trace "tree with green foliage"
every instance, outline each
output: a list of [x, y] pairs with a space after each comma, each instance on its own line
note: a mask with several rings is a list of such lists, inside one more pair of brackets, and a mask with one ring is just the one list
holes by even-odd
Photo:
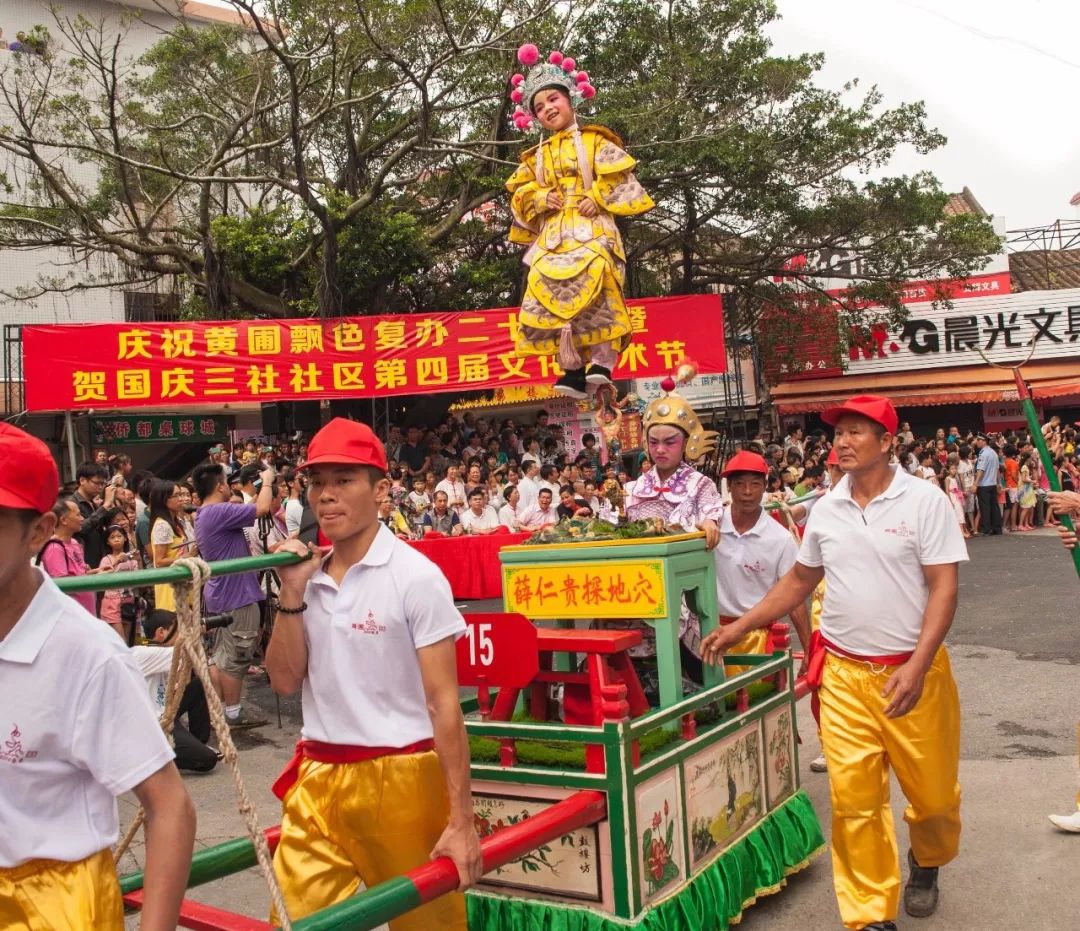
[[[527, 143], [509, 130], [507, 90], [520, 41], [569, 49], [596, 80], [600, 94], [580, 118], [601, 120], [624, 137], [659, 208], [625, 225], [631, 295], [733, 290], [739, 332], [753, 328], [763, 312], [801, 335], [830, 307], [857, 329], [903, 316], [900, 292], [905, 281], [969, 275], [1000, 245], [986, 218], [944, 215], [947, 197], [931, 173], [880, 177], [900, 146], [928, 153], [946, 144], [917, 102], [888, 107], [876, 87], [861, 93], [855, 81], [838, 93], [816, 84], [822, 55], [774, 55], [766, 31], [778, 15], [771, 0], [616, 0], [555, 3], [544, 0], [377, 0], [346, 5], [319, 0], [230, 0], [240, 19], [235, 27], [182, 22], [136, 62], [124, 59], [122, 34], [100, 23], [61, 18], [36, 34], [46, 40], [44, 55], [18, 55], [0, 74], [0, 90], [11, 113], [0, 120], [0, 149], [8, 155], [8, 201], [0, 211], [0, 249], [60, 246], [82, 261], [106, 255], [122, 280], [176, 277], [205, 313], [214, 316], [360, 313], [497, 306], [515, 302], [521, 290], [520, 253], [507, 247], [506, 179]], [[83, 278], [40, 282], [40, 290], [110, 282]], [[841, 296], [825, 292], [825, 280], [849, 282]]]

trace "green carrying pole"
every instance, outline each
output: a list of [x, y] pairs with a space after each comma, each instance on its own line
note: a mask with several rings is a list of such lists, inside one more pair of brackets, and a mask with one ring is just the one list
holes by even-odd
[[[185, 566], [171, 566], [118, 573], [109, 572], [73, 577], [56, 578], [56, 584], [63, 592], [70, 593], [136, 587], [182, 582], [192, 578], [190, 571]], [[289, 552], [226, 560], [210, 563], [211, 576], [215, 577], [252, 571], [259, 571], [297, 563], [306, 558]]]
[[[1052, 457], [1046, 444], [1029, 389], [1023, 378], [1019, 368], [1013, 368], [1013, 375], [1032, 439], [1038, 451], [1051, 490], [1057, 492], [1062, 490], [1058, 476], [1055, 470]], [[1080, 576], [1080, 545], [1070, 551], [1077, 574]], [[1075, 527], [1071, 517], [1062, 514], [1059, 519], [1070, 531], [1075, 532]]]

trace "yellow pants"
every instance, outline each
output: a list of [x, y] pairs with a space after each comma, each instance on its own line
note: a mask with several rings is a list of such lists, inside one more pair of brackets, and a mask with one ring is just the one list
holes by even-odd
[[[357, 763], [333, 764], [304, 760], [298, 780], [284, 798], [280, 840], [273, 863], [293, 921], [354, 895], [362, 881], [368, 888], [427, 862], [449, 819], [449, 803], [442, 771], [435, 751], [417, 754], [390, 756]], [[455, 893], [440, 898], [389, 923], [392, 931], [467, 930], [464, 895]]]
[[63, 929], [92, 929], [96, 931], [124, 931], [123, 906], [112, 851], [105, 849], [81, 861], [32, 860], [11, 868], [0, 868], [0, 927], [8, 931], [59, 931]]
[[909, 803], [903, 818], [908, 822], [912, 851], [920, 866], [937, 867], [950, 862], [958, 852], [960, 832], [960, 787], [958, 781], [960, 720], [958, 695], [947, 652], [941, 647], [925, 678], [923, 693], [915, 708], [900, 718], [888, 718], [882, 713], [889, 702], [880, 692], [896, 667], [880, 667], [828, 654], [820, 696], [822, 745], [828, 764], [832, 810], [832, 857], [835, 888], [841, 917], [846, 928], [857, 929], [874, 922], [892, 920], [897, 917], [901, 877], [894, 823], [890, 803], [889, 771], [891, 766]]
[[[768, 634], [768, 629], [759, 629], [750, 632], [734, 645], [725, 651], [725, 656], [752, 654], [760, 654], [765, 651]], [[752, 666], [736, 666], [725, 663], [725, 675], [730, 678], [748, 670], [757, 668]]]

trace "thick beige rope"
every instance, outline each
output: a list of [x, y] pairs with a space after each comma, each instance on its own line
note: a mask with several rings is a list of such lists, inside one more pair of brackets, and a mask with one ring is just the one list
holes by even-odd
[[[247, 792], [238, 764], [238, 759], [222, 701], [213, 686], [202, 638], [201, 591], [211, 574], [208, 564], [200, 558], [185, 558], [174, 561], [173, 565], [186, 567], [191, 573], [193, 580], [174, 584], [178, 624], [167, 690], [166, 705], [159, 721], [171, 744], [172, 725], [183, 694], [193, 673], [203, 684], [213, 729], [217, 736], [219, 749], [232, 774], [238, 800], [238, 809], [243, 817], [281, 929], [291, 931], [291, 925], [282, 891], [274, 871], [268, 843], [259, 823], [257, 812]], [[144, 821], [145, 813], [141, 806], [114, 854], [118, 860]]]

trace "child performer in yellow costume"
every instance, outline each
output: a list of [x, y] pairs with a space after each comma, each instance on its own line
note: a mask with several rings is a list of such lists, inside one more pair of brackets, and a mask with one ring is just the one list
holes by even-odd
[[527, 284], [519, 317], [520, 327], [515, 350], [522, 355], [555, 355], [564, 372], [554, 387], [559, 393], [580, 399], [587, 396], [587, 384], [607, 384], [621, 352], [631, 342], [632, 328], [623, 297], [625, 254], [614, 217], [644, 214], [655, 205], [633, 174], [636, 161], [623, 150], [621, 138], [601, 125], [578, 126], [575, 107], [596, 95], [586, 72], [577, 70], [575, 60], [555, 51], [540, 65], [538, 47], [528, 43], [519, 49], [518, 60], [529, 69], [528, 75], [513, 75], [511, 98], [519, 105], [514, 115], [515, 126], [524, 132], [539, 128], [552, 134], [522, 155], [522, 164], [508, 181], [513, 219], [509, 240], [529, 247], [522, 262], [528, 267]]

